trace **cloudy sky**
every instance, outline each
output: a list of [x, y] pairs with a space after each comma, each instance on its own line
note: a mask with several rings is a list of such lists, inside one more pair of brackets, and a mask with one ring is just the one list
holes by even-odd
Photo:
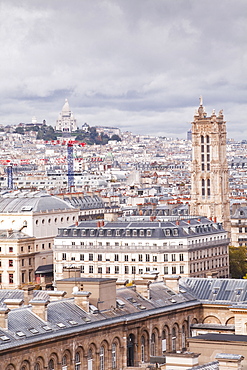
[[247, 137], [247, 0], [53, 0], [0, 0], [0, 43], [1, 47], [0, 62], [0, 124], [16, 124], [20, 122], [30, 122], [34, 115], [40, 123], [45, 118], [48, 124], [54, 125], [66, 97], [80, 127], [85, 121], [90, 125], [116, 126], [137, 134], [160, 135], [185, 138], [201, 95], [208, 115], [215, 109], [224, 111], [229, 137], [239, 140]]

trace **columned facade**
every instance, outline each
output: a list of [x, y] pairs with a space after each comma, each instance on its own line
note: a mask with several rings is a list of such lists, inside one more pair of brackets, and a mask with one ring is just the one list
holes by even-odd
[[226, 154], [226, 125], [222, 110], [216, 115], [215, 110], [208, 118], [203, 105], [201, 97], [200, 100], [200, 107], [196, 110], [192, 124], [192, 147], [191, 192], [191, 207], [190, 209], [191, 215], [199, 215], [214, 219], [223, 223], [224, 229], [230, 232], [230, 209], [229, 200], [228, 177], [228, 168]]

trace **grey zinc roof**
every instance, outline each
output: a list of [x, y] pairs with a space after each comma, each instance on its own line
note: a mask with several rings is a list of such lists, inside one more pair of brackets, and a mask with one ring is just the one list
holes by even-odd
[[229, 304], [229, 302], [233, 304], [236, 303], [247, 303], [247, 280], [243, 279], [230, 279], [196, 278], [182, 278], [180, 281], [180, 285], [198, 299], [205, 301], [223, 303]]
[[8, 194], [0, 198], [0, 213], [20, 213], [33, 211], [31, 212], [37, 212], [49, 210], [62, 210], [75, 208], [73, 206], [61, 199], [57, 197], [44, 193], [40, 192], [40, 193], [31, 192], [27, 194], [18, 193], [14, 196]]
[[[71, 334], [91, 328], [99, 328], [102, 324], [118, 322], [136, 320], [144, 318], [152, 312], [158, 313], [170, 310], [177, 306], [182, 307], [189, 307], [200, 303], [188, 296], [181, 294], [171, 294], [167, 288], [163, 283], [153, 283], [151, 290], [151, 299], [145, 299], [136, 291], [134, 287], [130, 288], [125, 287], [117, 290], [117, 298], [121, 303], [121, 307], [118, 306], [114, 309], [105, 310], [97, 313], [86, 312], [74, 303], [74, 299], [71, 298], [50, 302], [47, 308], [47, 322], [42, 320], [32, 312], [31, 306], [25, 306], [11, 310], [8, 315], [8, 330], [0, 330], [0, 351], [6, 348], [18, 346], [21, 343], [29, 343], [46, 338], [53, 338], [57, 337], [61, 334]], [[0, 302], [3, 308], [3, 298], [23, 298], [23, 291], [11, 291], [1, 292], [2, 298]], [[37, 291], [35, 294], [35, 300], [47, 300], [49, 296], [46, 291]], [[7, 338], [1, 339], [2, 332]], [[176, 302], [170, 301], [176, 297]]]
[[105, 203], [103, 201], [99, 196], [95, 195], [94, 196], [74, 197], [69, 198], [69, 197], [64, 198], [65, 201], [69, 203], [74, 207], [79, 208], [82, 210], [85, 209], [92, 209], [103, 208], [105, 207]]
[[[192, 237], [196, 235], [206, 236], [221, 232], [224, 233], [225, 231], [219, 223], [214, 223], [210, 220], [206, 218], [196, 219], [190, 219], [158, 222], [160, 221], [127, 221], [107, 222], [105, 221], [103, 225], [97, 221], [83, 221], [77, 226], [72, 226], [69, 228], [59, 228], [59, 237], [82, 237], [80, 230], [85, 230], [85, 234], [82, 236], [89, 237], [101, 237], [105, 236], [110, 237], [127, 237], [132, 236], [126, 234], [127, 229], [131, 232], [135, 230], [137, 231], [136, 235], [131, 235], [135, 237], [140, 237], [150, 236], [159, 239], [170, 238], [171, 236], [178, 237]], [[112, 231], [111, 235], [107, 235], [107, 229]], [[148, 229], [151, 231], [151, 235], [146, 235]], [[67, 229], [67, 235], [64, 235], [63, 230]], [[94, 235], [89, 234], [91, 230], [94, 230]], [[170, 233], [166, 234], [166, 229], [170, 229]], [[78, 230], [78, 235], [75, 235], [74, 230]], [[140, 234], [140, 230], [144, 230], [144, 234]], [[226, 243], [229, 241], [225, 239], [222, 243]], [[116, 232], [118, 230], [118, 235]]]
[[189, 370], [193, 370], [191, 369], [196, 370], [219, 370], [219, 365], [218, 361], [213, 361], [215, 362], [206, 363], [208, 364], [200, 365], [192, 368], [186, 369]]

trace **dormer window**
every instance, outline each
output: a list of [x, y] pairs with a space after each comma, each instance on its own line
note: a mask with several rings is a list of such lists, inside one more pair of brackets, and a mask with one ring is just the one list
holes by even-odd
[[151, 230], [147, 230], [147, 236], [151, 236]]
[[94, 230], [90, 230], [90, 236], [94, 236], [95, 235], [95, 231]]
[[68, 236], [68, 230], [66, 229], [63, 230], [63, 235], [66, 236]]
[[73, 236], [77, 236], [77, 230], [73, 230]]
[[116, 230], [116, 236], [120, 236], [120, 230]]
[[112, 236], [112, 231], [111, 230], [107, 230], [107, 236]]
[[178, 229], [174, 229], [173, 231], [173, 235], [176, 236], [178, 236]]
[[103, 230], [99, 230], [99, 236], [104, 236], [104, 231]]
[[126, 236], [130, 236], [130, 230], [126, 230]]
[[165, 231], [165, 235], [168, 236], [170, 236], [170, 229], [166, 229]]
[[140, 230], [140, 236], [144, 236], [144, 230]]
[[132, 235], [133, 236], [137, 236], [137, 230], [133, 230]]
[[81, 232], [81, 236], [86, 236], [86, 230], [82, 230]]

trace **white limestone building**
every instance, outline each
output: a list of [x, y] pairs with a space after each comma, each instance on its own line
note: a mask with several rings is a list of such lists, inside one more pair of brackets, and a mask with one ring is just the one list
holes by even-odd
[[141, 277], [145, 274], [150, 273], [158, 274], [160, 279], [164, 278], [167, 274], [200, 277], [212, 276], [217, 277], [228, 277], [228, 242], [227, 233], [220, 223], [215, 223], [206, 218], [189, 218], [184, 220], [157, 222], [131, 222], [127, 221], [117, 222], [105, 222], [101, 221], [81, 222], [78, 227], [60, 228], [58, 236], [54, 239], [54, 280], [63, 279], [63, 269], [70, 267], [80, 268], [82, 277], [112, 277], [131, 281]]
[[4, 288], [10, 288], [14, 289], [18, 287], [22, 284], [35, 283], [35, 271], [39, 266], [52, 264], [53, 260], [53, 248], [54, 238], [57, 234], [58, 227], [68, 227], [78, 221], [79, 210], [63, 200], [51, 195], [39, 192], [15, 192], [5, 194], [0, 197], [0, 285]]
[[59, 116], [56, 122], [56, 127], [55, 127], [57, 131], [68, 132], [72, 132], [77, 130], [77, 127], [76, 120], [74, 117], [72, 112], [71, 112], [69, 104], [67, 99], [65, 99], [65, 103], [62, 109], [62, 112], [59, 113]]

